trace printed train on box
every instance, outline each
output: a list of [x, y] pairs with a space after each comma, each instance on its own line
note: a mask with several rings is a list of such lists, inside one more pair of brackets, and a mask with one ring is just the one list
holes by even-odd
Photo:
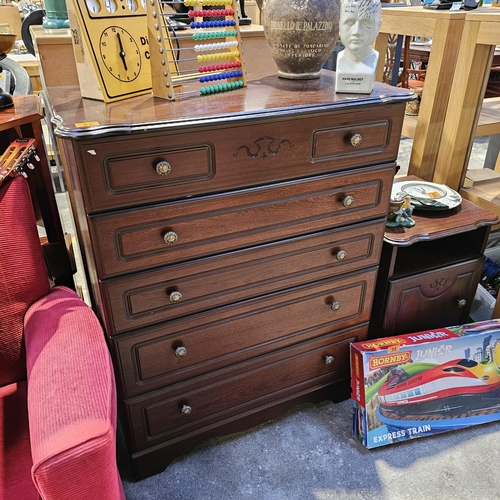
[[399, 336], [358, 342], [351, 345], [351, 395], [354, 407], [353, 429], [355, 437], [369, 449], [393, 443], [494, 421], [500, 420], [500, 319], [480, 322]]

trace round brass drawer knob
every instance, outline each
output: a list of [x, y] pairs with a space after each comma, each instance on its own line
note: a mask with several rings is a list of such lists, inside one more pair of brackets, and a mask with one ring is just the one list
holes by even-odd
[[187, 354], [187, 348], [184, 347], [184, 346], [180, 346], [176, 348], [174, 352], [176, 357], [178, 358], [182, 358], [186, 356]]
[[330, 307], [332, 311], [336, 311], [340, 309], [341, 305], [342, 304], [338, 301], [333, 301], [335, 302], [330, 303]]
[[324, 359], [326, 365], [330, 365], [333, 364], [334, 360], [335, 360], [334, 356], [328, 355], [326, 355]]
[[350, 138], [350, 142], [353, 147], [358, 147], [362, 142], [362, 138], [361, 134], [357, 133], [356, 133]]
[[347, 252], [343, 250], [340, 250], [336, 253], [336, 257], [338, 261], [340, 261], [344, 260], [347, 256]]
[[465, 307], [467, 303], [468, 302], [464, 299], [459, 299], [458, 302], [458, 307], [461, 308]]
[[181, 409], [181, 414], [184, 415], [190, 415], [192, 412], [192, 408], [188, 405], [183, 405]]
[[161, 161], [157, 163], [155, 168], [158, 175], [162, 176], [166, 176], [170, 173], [172, 169], [170, 164], [166, 161]]
[[353, 196], [349, 195], [345, 197], [342, 202], [345, 207], [349, 207], [353, 205], [354, 201], [354, 200]]
[[183, 298], [181, 293], [177, 291], [173, 291], [175, 292], [170, 293], [169, 298], [170, 302], [174, 304], [177, 303], [179, 303], [182, 299]]
[[166, 243], [170, 245], [176, 243], [178, 239], [178, 235], [174, 232], [172, 231], [168, 231], [164, 236], [163, 238]]

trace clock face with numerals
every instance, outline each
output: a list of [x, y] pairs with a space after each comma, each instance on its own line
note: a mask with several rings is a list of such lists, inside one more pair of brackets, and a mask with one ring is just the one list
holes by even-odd
[[72, 34], [75, 55], [82, 96], [102, 100], [109, 102], [151, 92], [152, 88], [146, 7], [146, 2], [142, 0], [74, 0], [68, 3], [68, 13]]
[[107, 28], [102, 32], [100, 40], [100, 54], [104, 65], [111, 75], [118, 80], [122, 82], [132, 82], [137, 79], [141, 71], [142, 65], [142, 60], [139, 45], [131, 34], [123, 28], [116, 26], [112, 26]]

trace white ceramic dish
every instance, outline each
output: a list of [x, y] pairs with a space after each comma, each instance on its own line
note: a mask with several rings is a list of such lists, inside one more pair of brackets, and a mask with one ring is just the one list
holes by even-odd
[[460, 194], [446, 185], [423, 181], [403, 181], [394, 183], [391, 194], [391, 199], [401, 198], [408, 194], [411, 198], [412, 205], [417, 209], [428, 210], [447, 210], [455, 208], [461, 204], [462, 198]]

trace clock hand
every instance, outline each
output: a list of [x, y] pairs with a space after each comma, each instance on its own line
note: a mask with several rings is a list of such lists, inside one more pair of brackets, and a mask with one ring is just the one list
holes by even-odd
[[125, 57], [126, 57], [126, 54], [123, 49], [123, 46], [120, 35], [118, 32], [117, 34], [119, 45], [120, 50], [119, 54], [122, 59], [125, 71], [127, 71], [128, 70]]

